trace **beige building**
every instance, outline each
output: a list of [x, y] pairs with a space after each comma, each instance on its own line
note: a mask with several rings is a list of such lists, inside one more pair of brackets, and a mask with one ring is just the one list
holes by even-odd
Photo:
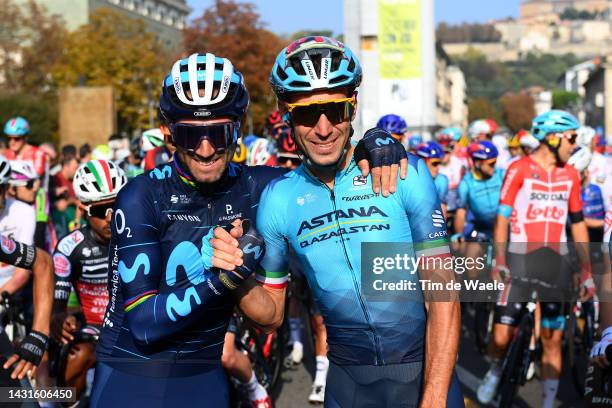
[[[82, 25], [88, 23], [90, 14], [101, 7], [110, 8], [124, 15], [144, 21], [149, 31], [155, 34], [164, 46], [171, 50], [182, 51], [182, 30], [185, 26], [187, 17], [192, 9], [186, 5], [186, 0], [34, 0], [39, 4], [44, 6], [51, 13], [61, 16], [69, 30], [73, 30]], [[25, 3], [30, 0], [12, 0], [18, 3]]]
[[609, 137], [612, 133], [612, 54], [608, 54], [606, 57], [602, 58], [601, 63], [592, 71], [584, 85], [585, 94], [584, 101], [584, 109], [586, 117], [586, 124], [593, 127], [603, 126], [604, 130], [604, 134]]
[[521, 3], [520, 10], [520, 15], [519, 20], [524, 22], [531, 21], [558, 21], [561, 13], [568, 8], [573, 8], [581, 11], [596, 12], [600, 12], [609, 10], [612, 3], [610, 0], [525, 0]]
[[452, 65], [452, 61], [438, 42], [436, 49], [436, 124], [442, 127], [455, 126], [464, 128], [467, 126], [468, 116], [466, 85], [464, 74], [457, 66]]

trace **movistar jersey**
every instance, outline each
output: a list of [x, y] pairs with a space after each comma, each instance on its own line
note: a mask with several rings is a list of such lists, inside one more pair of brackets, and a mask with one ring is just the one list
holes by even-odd
[[231, 164], [222, 179], [206, 190], [199, 188], [182, 168], [177, 158], [174, 162], [162, 165], [131, 180], [118, 194], [111, 224], [112, 234], [109, 251], [109, 298], [97, 353], [98, 359], [117, 369], [145, 376], [166, 377], [193, 375], [201, 373], [220, 363], [225, 332], [235, 303], [233, 297], [211, 283], [213, 273], [203, 266], [210, 260], [203, 253], [207, 233], [213, 226], [230, 224], [235, 219], [254, 218], [262, 191], [269, 181], [284, 173], [282, 169], [262, 167], [244, 167]]
[[[406, 180], [398, 180], [397, 192], [388, 198], [371, 194], [371, 179], [362, 176], [354, 161], [336, 175], [334, 186], [331, 190], [302, 166], [272, 182], [263, 193], [257, 218], [257, 228], [266, 240], [266, 253], [257, 279], [266, 286], [283, 287], [287, 280], [286, 254], [290, 245], [301, 264], [316, 302], [324, 317], [328, 335], [329, 357], [336, 364], [356, 364], [379, 365], [401, 363], [422, 360], [425, 335], [426, 315], [423, 303], [415, 301], [375, 301], [363, 296], [361, 285], [361, 259], [362, 243], [375, 242], [415, 243], [416, 256], [446, 256], [448, 252], [446, 224], [441, 212], [439, 199], [430, 173], [424, 162], [410, 154]], [[415, 275], [406, 279], [418, 279]]]
[[473, 172], [466, 173], [459, 186], [459, 208], [468, 209], [472, 212], [473, 218], [474, 228], [483, 232], [492, 230], [494, 226], [499, 204], [500, 194], [504, 176], [504, 170], [497, 168], [491, 178], [485, 179], [480, 179], [474, 176]]

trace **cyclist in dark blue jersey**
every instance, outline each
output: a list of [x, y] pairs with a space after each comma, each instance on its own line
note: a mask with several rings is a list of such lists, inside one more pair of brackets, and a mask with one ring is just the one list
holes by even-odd
[[[284, 170], [265, 167], [243, 167], [230, 163], [249, 99], [242, 76], [226, 58], [194, 54], [188, 58], [177, 61], [164, 81], [159, 109], [160, 115], [171, 131], [172, 140], [177, 149], [172, 163], [163, 164], [133, 179], [118, 194], [111, 224], [112, 234], [109, 256], [109, 301], [98, 345], [96, 374], [92, 396], [92, 407], [115, 406], [119, 397], [122, 405], [149, 406], [228, 406], [228, 390], [226, 378], [220, 363], [224, 337], [233, 308], [237, 304], [249, 319], [263, 326], [273, 325], [278, 317], [269, 295], [249, 278], [264, 250], [256, 236], [248, 233], [221, 251], [213, 250], [210, 243], [227, 232], [217, 226], [255, 217], [261, 192], [268, 182], [282, 174]], [[383, 190], [391, 189], [389, 180], [383, 178]]]

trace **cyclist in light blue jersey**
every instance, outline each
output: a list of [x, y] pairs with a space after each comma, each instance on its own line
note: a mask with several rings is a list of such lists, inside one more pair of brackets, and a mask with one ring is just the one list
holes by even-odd
[[[476, 238], [477, 236], [491, 238], [497, 212], [501, 187], [503, 182], [504, 171], [495, 167], [498, 154], [497, 148], [490, 141], [480, 141], [470, 146], [468, 152], [473, 163], [472, 170], [464, 177], [459, 185], [459, 200], [455, 223], [455, 234], [452, 238], [469, 237]], [[466, 218], [468, 208], [473, 215], [473, 226], [471, 230], [465, 230]]]
[[444, 157], [445, 153], [441, 146], [437, 143], [432, 141], [419, 145], [416, 150], [416, 154], [424, 160], [434, 181], [445, 219], [446, 217], [446, 212], [447, 208], [446, 201], [446, 197], [448, 193], [448, 188], [449, 184], [447, 176], [439, 172], [440, 166]]
[[[279, 109], [292, 127], [303, 163], [300, 167], [270, 183], [262, 195], [257, 217], [257, 228], [266, 241], [266, 252], [257, 277], [274, 301], [283, 301], [287, 275], [286, 260], [289, 246], [294, 250], [327, 326], [330, 366], [326, 383], [325, 405], [329, 407], [392, 406], [447, 406], [463, 406], [463, 399], [456, 378], [451, 381], [458, 347], [460, 318], [459, 303], [451, 301], [436, 302], [373, 300], [365, 296], [362, 290], [361, 244], [394, 242], [414, 243], [417, 255], [423, 259], [446, 259], [449, 255], [446, 228], [435, 186], [424, 161], [409, 155], [407, 178], [398, 181], [396, 194], [389, 199], [370, 193], [372, 186], [357, 167], [354, 158], [355, 150], [350, 142], [357, 95], [355, 91], [361, 80], [361, 67], [349, 48], [336, 40], [324, 37], [306, 37], [296, 41], [279, 53], [269, 79], [279, 100]], [[393, 142], [392, 135], [375, 128], [364, 135], [364, 145], [381, 147]], [[407, 280], [434, 274], [445, 279], [452, 278], [442, 270], [419, 268], [419, 276], [407, 274]]]

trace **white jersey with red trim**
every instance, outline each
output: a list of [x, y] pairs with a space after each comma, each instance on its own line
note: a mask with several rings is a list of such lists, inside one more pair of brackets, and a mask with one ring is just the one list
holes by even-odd
[[597, 152], [593, 152], [593, 156], [590, 164], [588, 168], [589, 178], [590, 183], [594, 184], [600, 187], [604, 201], [605, 208], [608, 208], [612, 203], [612, 158], [603, 155]]
[[449, 189], [457, 189], [460, 182], [465, 174], [468, 167], [468, 162], [465, 157], [461, 157], [453, 153], [450, 157], [448, 164], [440, 167], [440, 173], [445, 175], [448, 179], [449, 183]]
[[[0, 233], [3, 235], [28, 245], [32, 245], [34, 240], [34, 236], [36, 224], [36, 214], [33, 206], [12, 198], [7, 198], [4, 209], [0, 214]], [[16, 268], [15, 266], [8, 264], [0, 263], [0, 286], [7, 282], [12, 276]]]
[[[509, 251], [520, 253], [529, 252], [544, 246], [550, 247], [564, 254], [565, 248], [558, 244], [567, 242], [566, 229], [566, 221], [570, 213], [580, 213], [582, 209], [580, 194], [580, 182], [578, 173], [572, 166], [555, 167], [548, 172], [529, 157], [524, 157], [512, 163], [507, 171], [501, 191], [500, 202], [500, 213], [511, 208], [510, 223], [510, 240]], [[529, 246], [515, 244], [531, 243]]]

